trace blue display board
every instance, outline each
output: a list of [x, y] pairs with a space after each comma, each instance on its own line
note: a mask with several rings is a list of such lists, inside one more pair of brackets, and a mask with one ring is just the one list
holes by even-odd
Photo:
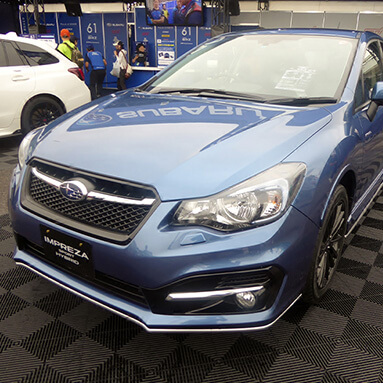
[[204, 25], [200, 27], [198, 27], [197, 36], [197, 44], [200, 44], [205, 41], [211, 38], [211, 8], [206, 8], [205, 6], [204, 11]]
[[[80, 31], [80, 26], [79, 17], [68, 16], [66, 13], [58, 13], [57, 16], [58, 21], [59, 31], [61, 31], [61, 29], [68, 29], [71, 34], [79, 38], [79, 40], [81, 36]], [[78, 41], [78, 46], [81, 51], [82, 51], [82, 49], [81, 40]], [[61, 43], [61, 38], [59, 42], [57, 43]]]
[[60, 40], [59, 34], [57, 26], [56, 13], [45, 13], [46, 33], [55, 36], [55, 40], [57, 44], [58, 42], [59, 44]]
[[157, 56], [156, 47], [155, 30], [155, 26], [148, 26], [146, 23], [146, 13], [144, 7], [135, 7], [135, 37], [137, 41], [145, 42], [147, 47], [148, 53], [149, 66], [153, 66], [153, 67], [157, 66]]
[[[94, 48], [103, 54], [107, 62], [107, 75], [104, 83], [105, 87], [116, 87], [116, 78], [110, 75], [114, 58], [114, 49], [113, 42], [120, 40], [124, 42], [130, 61], [137, 42], [144, 42], [147, 48], [149, 67], [163, 67], [169, 64], [175, 59], [187, 52], [201, 42], [205, 41], [211, 37], [211, 9], [204, 7], [204, 25], [200, 27], [186, 26], [157, 26], [147, 25], [145, 7], [135, 7], [134, 12], [88, 14], [84, 13], [81, 17], [75, 17], [69, 16], [65, 13], [46, 13], [45, 18], [47, 33], [54, 36], [57, 43], [61, 43], [60, 33], [61, 29], [68, 29], [71, 34], [79, 38], [78, 47], [85, 57], [87, 44], [92, 44]], [[22, 34], [29, 34], [29, 29], [27, 15], [21, 11], [20, 16], [20, 23]], [[33, 15], [30, 15], [29, 23], [34, 24]], [[89, 83], [89, 74], [85, 73], [86, 82]], [[130, 24], [134, 21], [134, 27]], [[130, 34], [127, 29], [131, 28]]]
[[[92, 44], [95, 51], [98, 51], [105, 55], [104, 48], [103, 29], [103, 25], [102, 14], [84, 14], [81, 18], [82, 42], [84, 59], [88, 51], [86, 49], [88, 44]], [[85, 80], [88, 85], [89, 83], [89, 73], [85, 72]]]
[[[21, 34], [29, 34], [29, 27], [26, 13], [20, 13], [20, 18], [21, 30]], [[34, 22], [34, 17], [33, 20]]]
[[[55, 40], [56, 44], [60, 42], [57, 25], [56, 14], [57, 13], [45, 13], [46, 34], [53, 35], [54, 35]], [[20, 17], [21, 35], [28, 35], [29, 33], [29, 29], [27, 13], [21, 12]], [[34, 16], [33, 14], [30, 14], [30, 20], [31, 25], [35, 25], [35, 21]]]
[[105, 82], [105, 86], [110, 87], [116, 87], [117, 78], [111, 75], [110, 72], [112, 70], [113, 62], [115, 58], [114, 52], [115, 48], [112, 44], [121, 40], [125, 45], [125, 49], [128, 50], [127, 47], [128, 39], [127, 35], [127, 31], [126, 14], [122, 13], [117, 14], [105, 13], [104, 16], [105, 49], [105, 58], [107, 62], [107, 74]]
[[196, 27], [186, 26], [184, 27], [176, 27], [177, 31], [177, 58], [181, 56], [197, 45], [197, 36]]
[[211, 27], [204, 27], [204, 26], [198, 28], [198, 44], [200, 44], [207, 40], [211, 38]]
[[[173, 56], [173, 42], [170, 42], [168, 48], [164, 42], [164, 33], [162, 29], [166, 31], [172, 31], [168, 35], [175, 35], [174, 40], [175, 58], [180, 57], [200, 43], [208, 40], [211, 36], [211, 8], [204, 7], [204, 25], [199, 27], [189, 26], [179, 26], [175, 27], [171, 26], [166, 27], [162, 26], [147, 26], [145, 7], [135, 7], [135, 41], [142, 41], [147, 43], [149, 56], [149, 65], [162, 67], [167, 65], [174, 60], [169, 58]], [[166, 54], [167, 61], [163, 60]], [[168, 6], [171, 3], [167, 2]]]
[[130, 11], [131, 12], [127, 12], [127, 22], [133, 24], [134, 24], [134, 12]]

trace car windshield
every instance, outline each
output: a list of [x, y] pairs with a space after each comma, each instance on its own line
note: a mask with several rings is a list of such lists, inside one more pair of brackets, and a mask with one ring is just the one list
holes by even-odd
[[177, 93], [218, 97], [240, 98], [266, 102], [293, 104], [297, 99], [300, 104], [307, 102], [335, 102], [347, 78], [357, 43], [356, 39], [325, 36], [282, 34], [244, 34], [224, 36], [206, 43], [195, 50], [180, 61], [176, 63], [148, 85], [145, 90], [155, 93]]

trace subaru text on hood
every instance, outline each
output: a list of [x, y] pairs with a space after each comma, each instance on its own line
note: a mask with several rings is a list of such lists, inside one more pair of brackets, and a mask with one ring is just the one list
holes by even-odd
[[273, 324], [300, 297], [311, 303], [317, 303], [328, 290], [341, 256], [345, 239], [381, 188], [383, 167], [383, 115], [382, 40], [373, 33], [318, 29], [314, 30], [268, 30], [219, 36], [194, 49], [142, 86], [118, 93], [86, 105], [29, 134], [20, 145], [19, 160], [10, 187], [10, 212], [17, 245], [15, 261], [73, 292], [139, 324], [149, 331], [238, 330], [261, 329]]

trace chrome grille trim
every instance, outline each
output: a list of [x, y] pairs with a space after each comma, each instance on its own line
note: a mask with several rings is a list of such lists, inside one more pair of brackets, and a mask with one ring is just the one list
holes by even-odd
[[[132, 205], [137, 205], [152, 206], [154, 203], [156, 199], [146, 198], [140, 200], [136, 199], [131, 199], [112, 195], [100, 192], [90, 191], [86, 196], [85, 200], [93, 200], [91, 199], [121, 204]], [[54, 187], [59, 190], [63, 182], [52, 177], [46, 175], [38, 171], [36, 167], [32, 167], [32, 174], [44, 182]]]
[[32, 174], [34, 175], [41, 180], [50, 185], [58, 189], [59, 189], [62, 183], [62, 182], [54, 178], [47, 176], [44, 174], [38, 171], [37, 168], [33, 167], [32, 170]]

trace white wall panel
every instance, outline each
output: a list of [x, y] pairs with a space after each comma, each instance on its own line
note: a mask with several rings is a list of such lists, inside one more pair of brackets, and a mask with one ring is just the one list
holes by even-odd
[[277, 11], [271, 12], [265, 11], [267, 12], [261, 12], [260, 19], [260, 26], [264, 28], [289, 28], [291, 25], [291, 21], [292, 13], [290, 12], [286, 12], [282, 11], [282, 12]]
[[349, 29], [353, 30], [357, 28], [358, 14], [356, 13], [327, 13], [326, 11], [325, 16], [325, 20], [324, 27], [326, 28], [345, 29]]
[[292, 27], [297, 28], [321, 28], [323, 27], [324, 17], [324, 12], [316, 13], [307, 12], [303, 13], [297, 12], [293, 12], [292, 23]]

